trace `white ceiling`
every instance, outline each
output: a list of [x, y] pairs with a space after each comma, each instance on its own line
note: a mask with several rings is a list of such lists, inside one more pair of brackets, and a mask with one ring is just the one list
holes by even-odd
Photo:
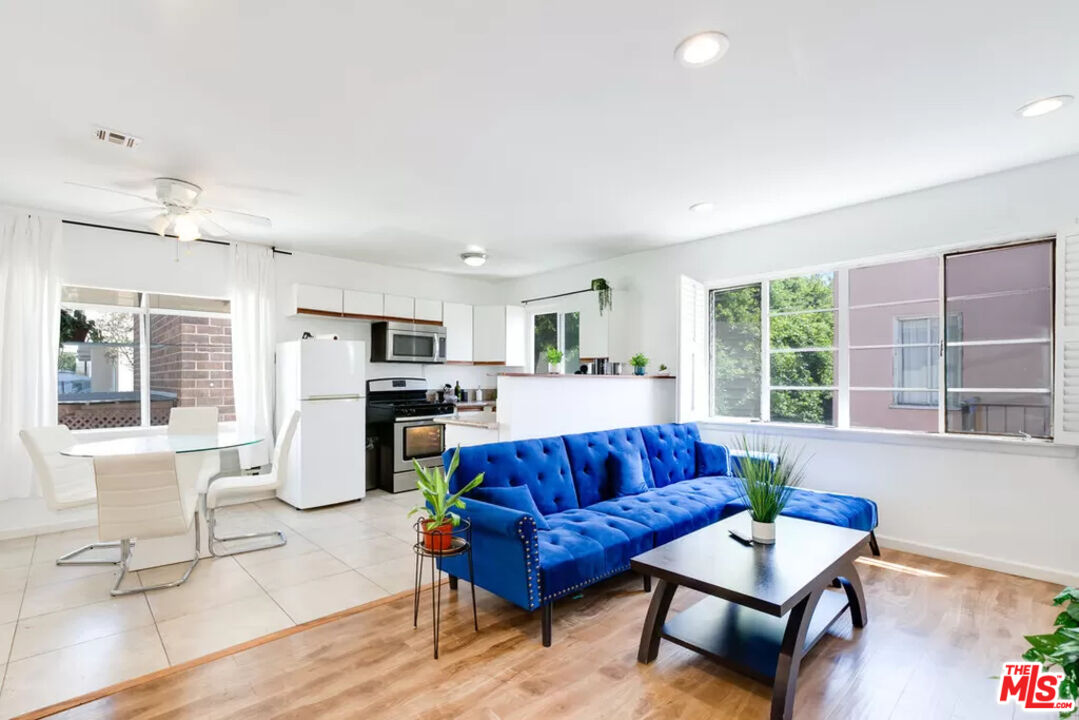
[[[204, 186], [206, 203], [268, 215], [274, 230], [249, 239], [284, 247], [413, 267], [496, 276], [513, 276], [698, 238], [1079, 152], [1079, 103], [1041, 119], [1019, 120], [1014, 108], [1040, 96], [1079, 92], [1079, 3], [1067, 0], [1023, 4], [1007, 0], [832, 0], [828, 2], [733, 0], [451, 0], [294, 2], [181, 0], [112, 3], [43, 1], [3, 3], [0, 20], [0, 201], [120, 224], [127, 201], [63, 184], [70, 181], [149, 191], [154, 176], [177, 176]], [[687, 35], [710, 28], [728, 33], [732, 47], [722, 62], [692, 71], [674, 62], [672, 49]], [[130, 152], [91, 139], [96, 124], [139, 135], [144, 145]], [[466, 269], [456, 258], [469, 244], [487, 248], [492, 260], [480, 271]], [[689, 213], [690, 203], [715, 201], [711, 216]]]

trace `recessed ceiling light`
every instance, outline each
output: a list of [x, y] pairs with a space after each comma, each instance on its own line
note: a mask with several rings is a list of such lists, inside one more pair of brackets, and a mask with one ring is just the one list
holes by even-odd
[[715, 62], [725, 54], [729, 47], [729, 38], [722, 33], [715, 31], [709, 31], [693, 35], [683, 40], [676, 48], [675, 55], [679, 62], [686, 67], [700, 67]]
[[711, 213], [715, 208], [715, 204], [712, 202], [700, 202], [689, 206], [689, 210], [695, 213], [702, 214]]
[[467, 252], [461, 253], [460, 258], [466, 265], [473, 267], [479, 267], [485, 264], [488, 255], [484, 252], [478, 251], [469, 251]]
[[1018, 115], [1025, 118], [1029, 118], [1041, 116], [1058, 110], [1073, 101], [1074, 97], [1070, 95], [1059, 95], [1037, 100], [1024, 105], [1017, 110]]

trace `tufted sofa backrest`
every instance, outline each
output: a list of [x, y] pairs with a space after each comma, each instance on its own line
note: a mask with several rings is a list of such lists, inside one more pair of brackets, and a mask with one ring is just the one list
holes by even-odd
[[649, 487], [655, 487], [645, 445], [638, 427], [563, 436], [580, 506], [585, 507], [616, 496], [608, 475], [608, 457], [612, 454], [636, 453], [641, 457], [645, 481]]
[[656, 487], [663, 487], [672, 483], [696, 477], [696, 443], [700, 438], [699, 429], [695, 423], [676, 424], [672, 423], [639, 428], [644, 442]]
[[[451, 491], [455, 492], [481, 472], [485, 474], [484, 485], [490, 487], [501, 487], [527, 485], [539, 511], [545, 515], [579, 507], [565, 446], [561, 437], [554, 437], [461, 447], [459, 467], [451, 481]], [[455, 449], [449, 449], [443, 455], [444, 466], [448, 467]]]

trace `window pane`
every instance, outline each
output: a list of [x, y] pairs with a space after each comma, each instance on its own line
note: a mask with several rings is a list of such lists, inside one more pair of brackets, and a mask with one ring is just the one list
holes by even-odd
[[822, 273], [778, 280], [770, 282], [770, 309], [771, 313], [811, 310], [833, 309], [836, 305], [834, 279], [834, 273]]
[[720, 416], [756, 418], [760, 416], [761, 392], [761, 286], [753, 286], [712, 292], [714, 346], [713, 357], [714, 413]]
[[110, 312], [63, 307], [61, 311], [60, 344], [57, 379], [58, 386], [58, 422], [74, 430], [138, 426], [141, 421], [139, 381], [137, 370], [139, 352], [136, 331], [136, 316], [129, 312]]
[[546, 351], [548, 347], [558, 347], [557, 326], [557, 313], [536, 314], [533, 319], [534, 363], [534, 372], [543, 372], [547, 367]]
[[835, 352], [830, 351], [809, 351], [805, 352], [784, 352], [771, 354], [771, 385], [790, 386], [813, 387], [834, 385]]
[[836, 313], [831, 311], [772, 316], [770, 322], [771, 348], [799, 348], [822, 347], [830, 348], [835, 346], [835, 333]]
[[1025, 433], [1033, 437], [1045, 438], [1051, 436], [1051, 396], [1047, 393], [1029, 393], [1007, 392], [992, 393], [976, 392], [949, 393], [949, 408], [946, 415], [947, 431], [952, 432], [995, 434], [1016, 434]]
[[235, 419], [232, 378], [231, 323], [228, 317], [203, 317], [153, 314], [148, 317], [151, 343], [149, 365], [152, 425], [164, 425], [168, 423], [170, 409], [175, 406], [188, 407], [218, 407], [220, 421], [230, 421]]
[[771, 393], [771, 421], [827, 425], [834, 425], [834, 391], [774, 390]]
[[[850, 425], [856, 427], [929, 432], [937, 432], [938, 428], [937, 392], [928, 392], [921, 395], [930, 402], [924, 405], [908, 404], [900, 405], [896, 403], [896, 393], [890, 390], [878, 391], [862, 391], [851, 389], [850, 394]], [[909, 399], [913, 399], [914, 395], [903, 394]]]
[[564, 314], [564, 329], [565, 333], [564, 346], [564, 365], [566, 373], [572, 373], [576, 372], [580, 365], [579, 341], [580, 339], [580, 316], [579, 312], [573, 312]]

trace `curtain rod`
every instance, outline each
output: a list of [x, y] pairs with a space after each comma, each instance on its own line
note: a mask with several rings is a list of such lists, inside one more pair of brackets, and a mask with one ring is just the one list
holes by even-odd
[[522, 300], [521, 303], [524, 304], [554, 299], [584, 293], [592, 292], [594, 291], [590, 288], [576, 291], [571, 291], [553, 295]]
[[[63, 219], [61, 223], [78, 226], [147, 235], [158, 237], [158, 234], [150, 231], [118, 227], [86, 222]], [[230, 246], [231, 242], [199, 238], [194, 242], [198, 242], [222, 246]], [[292, 256], [293, 252], [279, 250], [275, 247], [271, 247], [272, 253]], [[170, 235], [167, 234], [162, 237], [178, 239], [176, 235]]]

